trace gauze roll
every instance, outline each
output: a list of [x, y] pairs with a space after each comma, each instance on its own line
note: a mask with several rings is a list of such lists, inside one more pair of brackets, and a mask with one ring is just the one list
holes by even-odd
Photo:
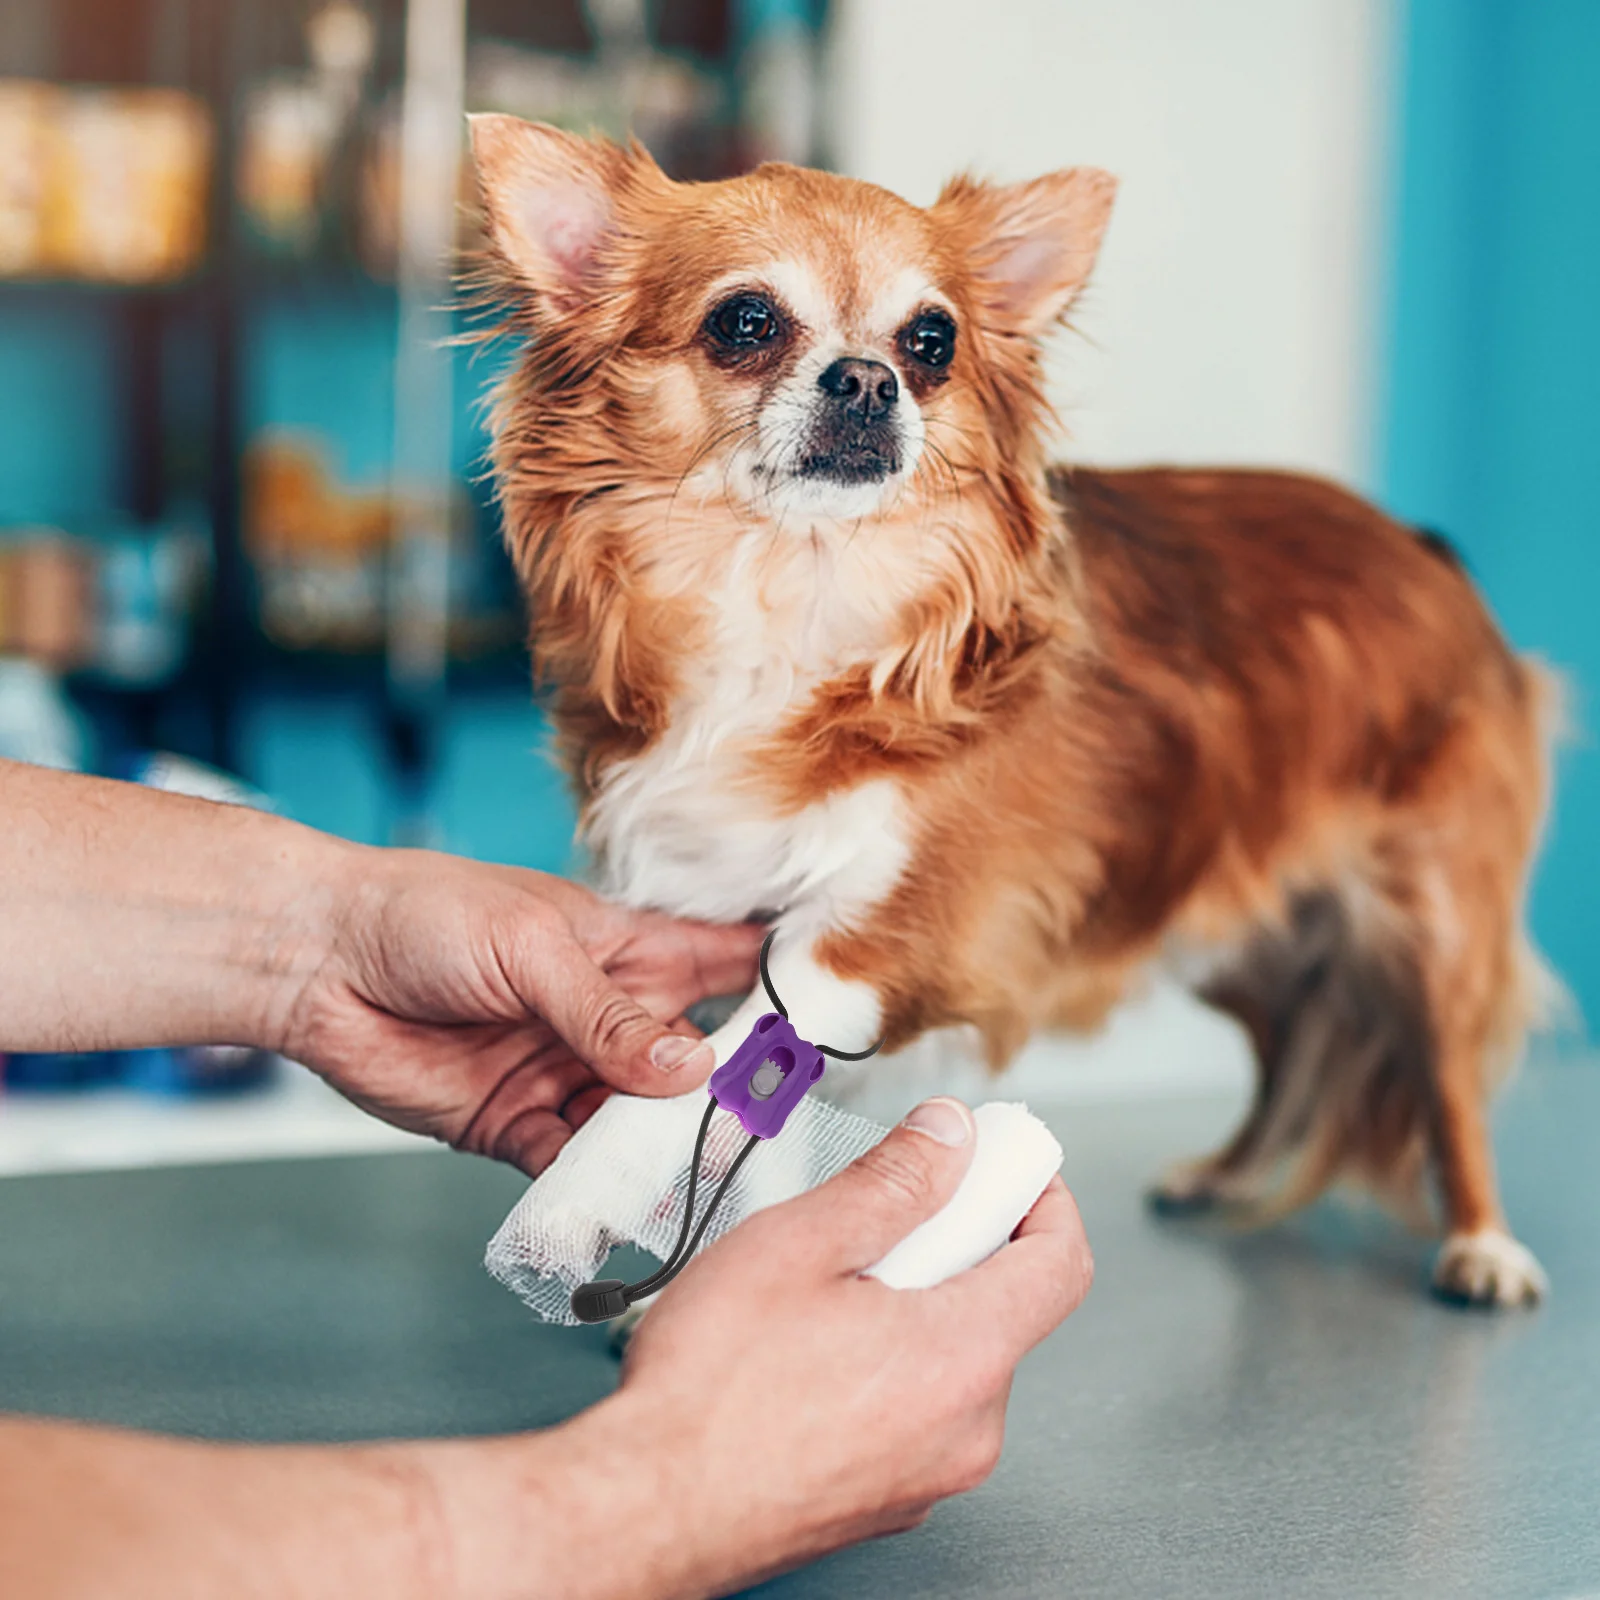
[[972, 1162], [955, 1194], [940, 1211], [912, 1231], [866, 1274], [898, 1289], [930, 1287], [981, 1262], [1009, 1238], [1063, 1163], [1063, 1150], [1048, 1128], [1020, 1103], [991, 1102], [975, 1109], [976, 1141]]
[[[489, 1244], [485, 1265], [544, 1321], [579, 1326], [569, 1304], [573, 1290], [597, 1277], [613, 1247], [629, 1242], [665, 1259], [681, 1227], [694, 1135], [706, 1101], [694, 1094], [670, 1101], [613, 1096], [567, 1144], [549, 1170], [531, 1185]], [[893, 1249], [870, 1273], [897, 1288], [929, 1286], [976, 1263], [1004, 1243], [1061, 1163], [1062, 1151], [1048, 1130], [1021, 1105], [987, 1104], [975, 1111], [977, 1134], [972, 1164], [953, 1200]], [[884, 1137], [885, 1127], [808, 1096], [796, 1107], [780, 1136], [760, 1142], [730, 1187], [704, 1237], [703, 1249], [749, 1215], [824, 1182]], [[732, 1116], [721, 1112], [711, 1120], [696, 1207], [699, 1216], [746, 1137]]]

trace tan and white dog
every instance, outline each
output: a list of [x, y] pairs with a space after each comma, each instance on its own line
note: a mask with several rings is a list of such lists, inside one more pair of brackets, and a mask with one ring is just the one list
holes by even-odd
[[[1343, 1174], [1413, 1198], [1435, 1179], [1447, 1234], [1434, 1281], [1452, 1299], [1505, 1305], [1539, 1298], [1541, 1269], [1505, 1228], [1493, 1175], [1485, 1109], [1534, 1012], [1541, 975], [1521, 932], [1522, 897], [1546, 798], [1546, 679], [1509, 650], [1449, 548], [1320, 480], [1245, 471], [1078, 472], [1049, 465], [1040, 348], [1088, 279], [1113, 204], [1113, 179], [1079, 168], [1004, 188], [959, 178], [926, 210], [860, 181], [778, 165], [712, 185], [674, 184], [643, 153], [500, 117], [477, 118], [473, 132], [491, 238], [488, 282], [527, 346], [498, 399], [495, 460], [509, 540], [533, 607], [533, 651], [608, 888], [629, 901], [702, 917], [775, 919], [774, 980], [806, 1034], [849, 1050], [966, 1023], [998, 1067], [1039, 1027], [1094, 1027], [1144, 970], [1182, 954], [1200, 995], [1244, 1024], [1260, 1061], [1256, 1101], [1232, 1142], [1158, 1191], [1168, 1205], [1297, 1203]], [[715, 1037], [723, 1060], [767, 1003], [757, 991]], [[661, 1145], [684, 1150], [683, 1108], [665, 1106]]]

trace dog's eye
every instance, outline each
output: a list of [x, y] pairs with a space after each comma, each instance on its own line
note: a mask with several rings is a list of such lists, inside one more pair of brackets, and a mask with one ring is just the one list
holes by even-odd
[[734, 297], [717, 306], [710, 314], [707, 325], [714, 337], [727, 346], [749, 348], [767, 344], [781, 332], [780, 318], [772, 306], [758, 296], [746, 294]]
[[929, 310], [918, 315], [904, 330], [901, 337], [901, 344], [907, 355], [925, 367], [937, 370], [947, 367], [954, 355], [956, 339], [956, 328], [952, 319], [943, 311]]

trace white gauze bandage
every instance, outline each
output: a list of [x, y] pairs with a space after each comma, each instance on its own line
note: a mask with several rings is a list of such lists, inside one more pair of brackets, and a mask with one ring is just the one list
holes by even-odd
[[[706, 1104], [702, 1095], [663, 1101], [614, 1095], [573, 1138], [547, 1172], [533, 1183], [488, 1245], [486, 1267], [545, 1321], [577, 1326], [569, 1301], [573, 1290], [599, 1276], [607, 1256], [618, 1244], [631, 1243], [664, 1260], [680, 1233], [695, 1133]], [[869, 1274], [896, 1288], [928, 1287], [981, 1261], [1006, 1241], [1062, 1163], [1061, 1147], [1043, 1124], [1021, 1104], [989, 1103], [975, 1110], [976, 1144], [971, 1165], [953, 1199], [899, 1243]], [[702, 1249], [753, 1213], [822, 1183], [880, 1141], [888, 1129], [809, 1096], [798, 1104], [778, 1137], [760, 1141], [734, 1180], [703, 1237]], [[723, 1175], [747, 1139], [735, 1117], [721, 1112], [711, 1120], [695, 1210], [701, 1216]]]

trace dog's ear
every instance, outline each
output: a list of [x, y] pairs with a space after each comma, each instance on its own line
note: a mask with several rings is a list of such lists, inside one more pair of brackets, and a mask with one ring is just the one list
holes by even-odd
[[499, 256], [547, 308], [565, 313], [584, 305], [606, 245], [618, 228], [617, 201], [630, 182], [647, 175], [662, 177], [649, 158], [637, 145], [625, 150], [605, 140], [586, 139], [543, 124], [528, 123], [506, 114], [480, 114], [469, 118], [473, 151], [491, 240]]
[[961, 176], [946, 186], [932, 211], [969, 258], [989, 314], [1004, 327], [1029, 335], [1043, 332], [1069, 309], [1093, 268], [1110, 216], [1118, 181], [1105, 171], [1085, 167], [1062, 170], [1027, 182], [1002, 187]]

